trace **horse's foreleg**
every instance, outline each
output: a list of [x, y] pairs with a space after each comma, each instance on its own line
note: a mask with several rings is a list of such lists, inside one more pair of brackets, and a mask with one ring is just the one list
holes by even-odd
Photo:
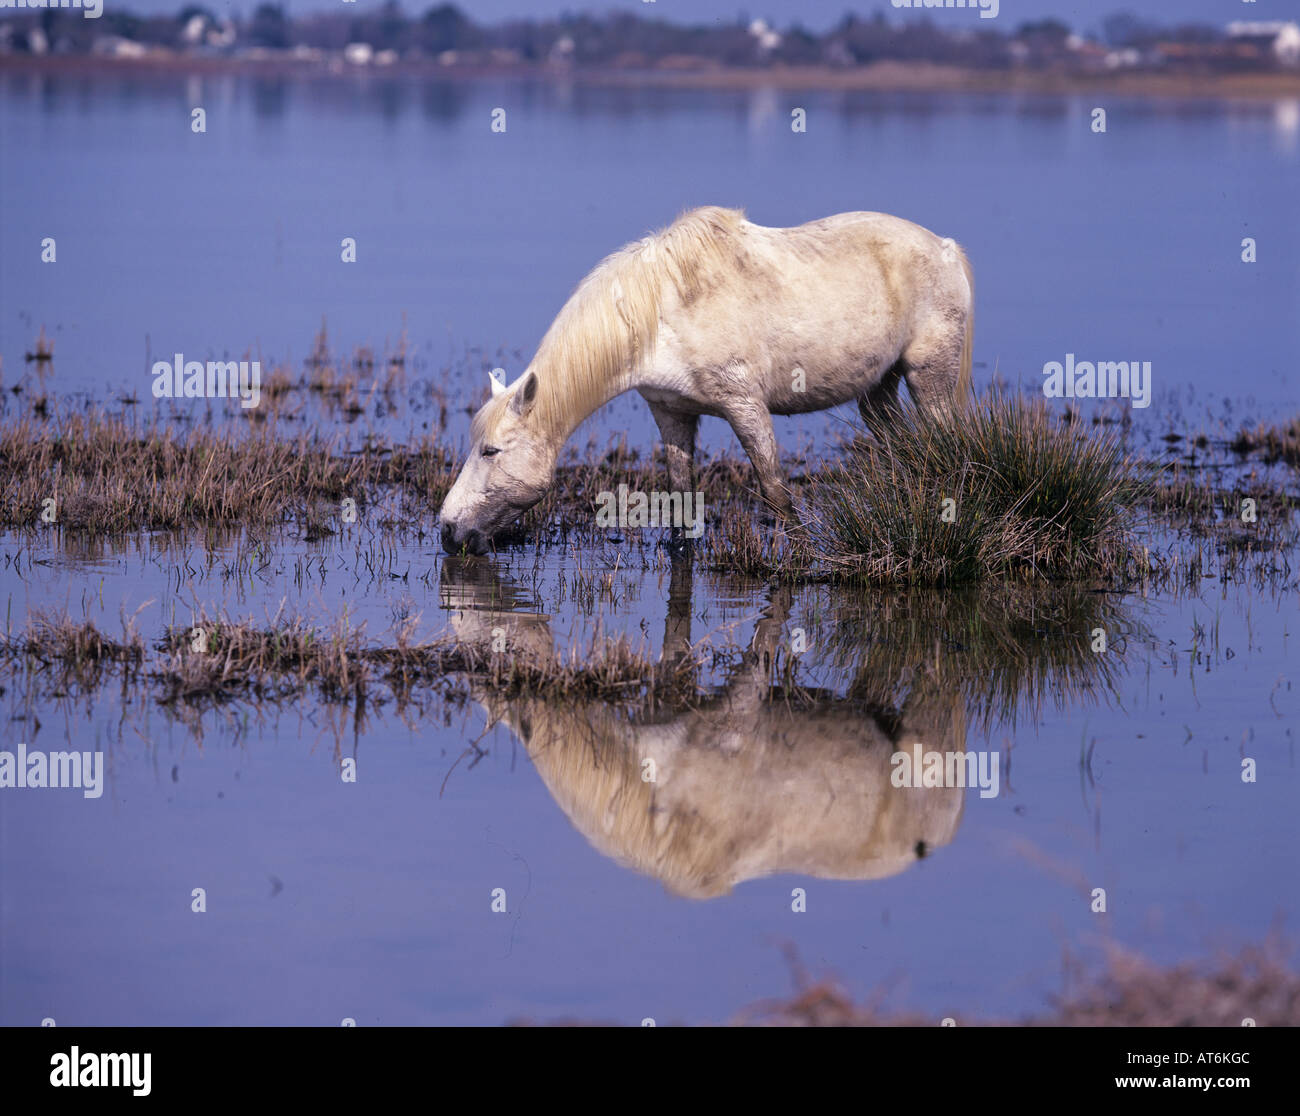
[[793, 503], [779, 464], [779, 451], [769, 411], [764, 404], [748, 400], [728, 404], [723, 410], [723, 415], [732, 427], [755, 468], [764, 500], [777, 515], [786, 518], [793, 518]]
[[[659, 403], [646, 400], [660, 430], [668, 466], [670, 486], [674, 492], [681, 493], [684, 501], [692, 501], [695, 489], [694, 466], [694, 451], [699, 416], [673, 410]], [[674, 546], [682, 543], [684, 539], [698, 537], [699, 532], [691, 533], [686, 530], [686, 524], [672, 524], [671, 536]]]
[[694, 492], [694, 471], [693, 466], [698, 416], [672, 410], [659, 403], [646, 400], [659, 428], [664, 447], [672, 490], [686, 494]]

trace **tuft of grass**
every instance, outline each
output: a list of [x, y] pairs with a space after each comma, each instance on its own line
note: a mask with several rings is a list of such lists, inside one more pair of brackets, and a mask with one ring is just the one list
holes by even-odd
[[1112, 580], [1123, 574], [1134, 554], [1132, 511], [1149, 482], [1140, 478], [1137, 463], [1126, 454], [1115, 431], [1088, 435], [1053, 421], [1044, 403], [994, 397], [979, 403], [951, 422], [926, 421], [908, 408], [881, 437], [859, 439], [847, 447], [842, 458], [811, 480], [809, 531], [814, 545], [837, 577], [878, 583], [946, 585], [1012, 576]]
[[77, 621], [66, 615], [35, 613], [26, 632], [0, 636], [0, 663], [25, 666], [29, 669], [57, 669], [55, 688], [61, 689], [73, 683], [88, 691], [100, 685], [108, 669], [121, 668], [130, 673], [139, 668], [145, 660], [145, 643], [134, 627], [134, 617], [122, 617], [123, 634], [121, 640], [105, 635], [91, 620]]
[[1229, 448], [1243, 457], [1258, 453], [1266, 465], [1282, 462], [1293, 468], [1300, 467], [1300, 416], [1296, 416], [1284, 424], [1260, 424], [1252, 430], [1242, 429], [1231, 443]]
[[266, 630], [244, 623], [197, 621], [192, 627], [169, 630], [158, 647], [166, 656], [154, 675], [164, 686], [163, 703], [227, 698], [246, 693], [258, 697], [278, 697], [302, 692], [313, 686], [325, 701], [348, 701], [365, 693], [370, 674], [363, 642], [363, 629], [350, 626], [344, 617], [333, 630], [320, 631], [301, 618], [292, 618]]
[[92, 621], [77, 622], [68, 616], [38, 613], [33, 618], [29, 631], [19, 636], [0, 639], [0, 653], [7, 657], [27, 656], [45, 663], [58, 661], [76, 664], [96, 665], [108, 663], [131, 663], [143, 661], [145, 647], [143, 641], [128, 623], [124, 622], [123, 640], [116, 640], [102, 633]]

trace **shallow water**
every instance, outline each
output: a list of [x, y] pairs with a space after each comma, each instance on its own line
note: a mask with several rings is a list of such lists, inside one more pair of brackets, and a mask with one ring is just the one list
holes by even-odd
[[[285, 573], [307, 547], [284, 539], [250, 587], [221, 582], [220, 564], [237, 564], [233, 540], [206, 574], [185, 550], [159, 556], [146, 538], [4, 579], [14, 615], [56, 600], [115, 633], [120, 601], [152, 638], [194, 599], [255, 620], [279, 604], [333, 621], [343, 605], [379, 641], [394, 612], [424, 611], [423, 633], [450, 627], [471, 642], [500, 624], [531, 645], [585, 648], [593, 632], [627, 632], [657, 655], [665, 638], [778, 646], [801, 627], [810, 646], [797, 660], [804, 703], [770, 692], [768, 676], [733, 665], [712, 672], [717, 697], [706, 709], [621, 717], [606, 703], [507, 702], [478, 688], [467, 702], [418, 694], [405, 708], [376, 690], [361, 710], [308, 697], [278, 705], [235, 702], [202, 713], [154, 704], [142, 685], [53, 692], [36, 677], [11, 678], [3, 703], [6, 747], [103, 749], [108, 787], [93, 801], [75, 789], [6, 791], [3, 814], [5, 1024], [49, 1017], [68, 1023], [496, 1023], [512, 1017], [711, 1022], [789, 988], [781, 944], [857, 993], [887, 986], [890, 1005], [933, 1013], [1012, 1016], [1042, 1009], [1061, 986], [1063, 950], [1087, 953], [1107, 939], [1169, 961], [1260, 936], [1296, 912], [1297, 693], [1293, 688], [1296, 597], [1207, 584], [1201, 594], [1119, 598], [1056, 591], [1025, 609], [1015, 628], [1020, 665], [962, 634], [1008, 623], [1005, 599], [801, 592], [791, 596], [681, 568], [636, 572], [640, 591], [588, 609], [555, 607], [573, 560], [553, 550], [489, 563], [447, 564], [427, 546], [392, 543], [392, 569], [439, 570], [429, 578], [367, 574], [347, 536], [309, 548], [329, 574], [294, 591]], [[929, 749], [997, 754], [998, 790], [890, 787], [889, 754], [918, 740]], [[649, 755], [661, 768], [654, 799], [647, 799], [636, 766]], [[1108, 914], [1090, 911], [1094, 887], [1106, 888]], [[1111, 639], [1105, 655], [1090, 650], [1098, 623]], [[206, 888], [207, 913], [190, 912], [194, 887]], [[1244, 757], [1257, 761], [1258, 782], [1242, 783]], [[492, 913], [493, 888], [505, 888], [507, 913]], [[343, 759], [356, 759], [357, 782], [341, 781]], [[939, 662], [925, 688], [907, 677]], [[806, 913], [792, 911], [794, 888], [805, 889]]]

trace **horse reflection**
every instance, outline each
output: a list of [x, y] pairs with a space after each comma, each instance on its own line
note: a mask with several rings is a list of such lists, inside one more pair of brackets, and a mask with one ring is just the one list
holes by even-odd
[[[785, 872], [831, 879], [877, 879], [895, 875], [954, 837], [965, 801], [960, 787], [894, 787], [890, 760], [898, 750], [964, 752], [966, 731], [963, 701], [925, 684], [916, 684], [899, 707], [849, 702], [826, 691], [788, 693], [772, 683], [772, 668], [789, 614], [792, 594], [775, 589], [740, 666], [719, 693], [698, 705], [629, 714], [599, 701], [564, 702], [541, 697], [508, 699], [478, 681], [473, 693], [492, 721], [503, 721], [524, 745], [547, 788], [576, 828], [599, 852], [661, 881], [672, 893], [700, 899], [724, 895], [742, 881]], [[520, 653], [554, 655], [547, 616], [508, 610], [519, 596], [486, 562], [448, 562], [443, 563], [443, 602], [461, 641], [479, 642], [505, 633]], [[690, 645], [692, 571], [688, 555], [674, 559], [662, 661], [681, 657]]]

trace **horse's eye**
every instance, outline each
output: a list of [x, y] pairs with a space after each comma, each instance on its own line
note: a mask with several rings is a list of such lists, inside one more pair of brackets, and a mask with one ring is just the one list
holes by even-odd
[[500, 448], [491, 446], [484, 446], [481, 451], [481, 455], [484, 457], [491, 457], [501, 452]]

